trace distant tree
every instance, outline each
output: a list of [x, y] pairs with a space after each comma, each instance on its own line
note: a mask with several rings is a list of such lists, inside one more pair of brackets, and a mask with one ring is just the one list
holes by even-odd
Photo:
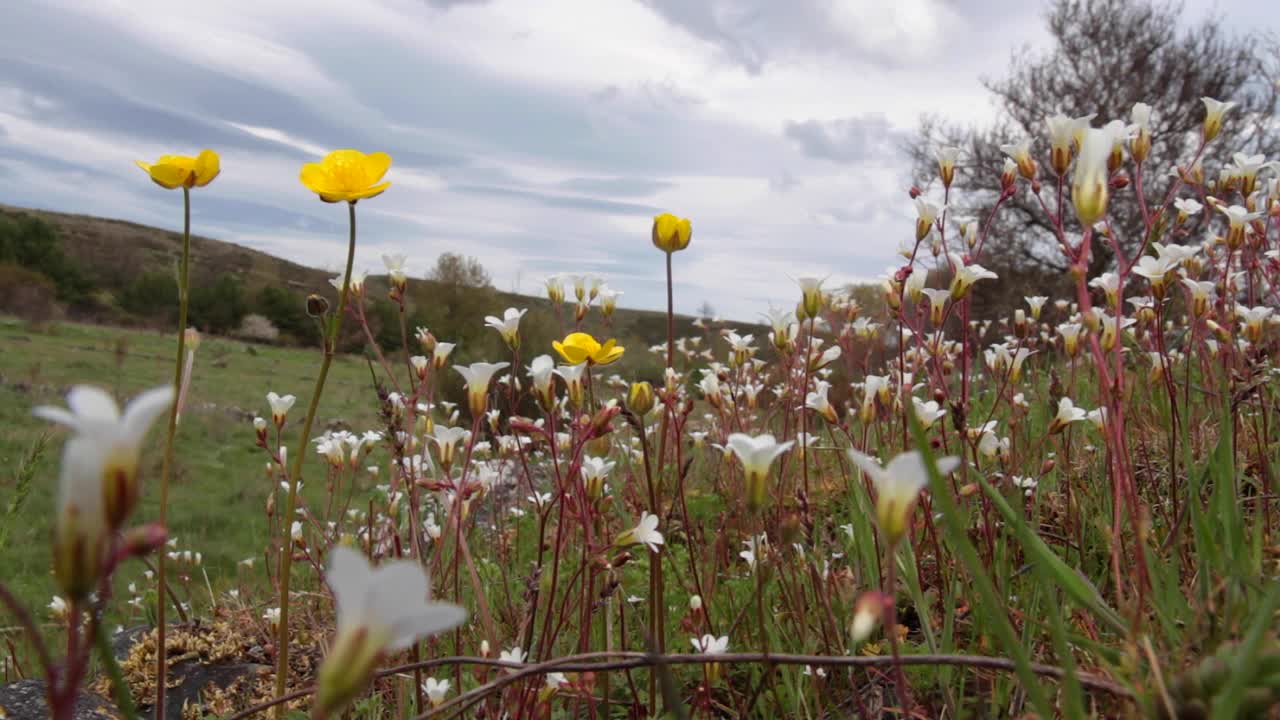
[[264, 316], [282, 333], [288, 336], [293, 341], [307, 344], [318, 342], [319, 336], [315, 320], [306, 314], [305, 299], [299, 294], [284, 288], [273, 286], [267, 286], [260, 289], [253, 299], [252, 305], [255, 312]]
[[[1198, 144], [1204, 96], [1237, 102], [1211, 148], [1210, 160], [1226, 159], [1231, 152], [1265, 153], [1272, 158], [1280, 148], [1280, 134], [1273, 125], [1280, 91], [1274, 83], [1280, 60], [1275, 39], [1251, 32], [1233, 36], [1215, 16], [1187, 24], [1181, 6], [1138, 0], [1055, 0], [1045, 15], [1053, 45], [1039, 52], [1024, 48], [1014, 54], [1007, 76], [983, 81], [993, 97], [999, 116], [991, 126], [960, 127], [935, 116], [924, 118], [918, 135], [908, 146], [917, 180], [925, 184], [937, 178], [936, 149], [947, 145], [961, 148], [961, 158], [951, 192], [949, 218], [986, 218], [998, 194], [1000, 172], [1005, 156], [999, 146], [1031, 138], [1046, 204], [1056, 206], [1057, 184], [1047, 158], [1046, 118], [1058, 112], [1074, 117], [1093, 114], [1095, 127], [1115, 118], [1129, 122], [1135, 102], [1152, 106], [1153, 148], [1144, 166], [1144, 189], [1149, 202], [1159, 202], [1168, 188], [1167, 170], [1191, 159]], [[999, 272], [1006, 289], [1018, 295], [1061, 279], [1066, 265], [1035, 194], [1023, 187], [999, 212], [983, 251], [982, 264]], [[1141, 221], [1132, 187], [1113, 195], [1110, 216], [1122, 240], [1131, 248], [1141, 241]], [[1114, 260], [1105, 244], [1095, 243], [1090, 274], [1101, 272]], [[1126, 161], [1126, 172], [1135, 173], [1132, 161]]]
[[189, 321], [191, 325], [215, 334], [227, 334], [237, 329], [249, 309], [243, 285], [234, 275], [222, 274], [212, 284], [192, 289], [189, 305]]
[[436, 265], [429, 273], [429, 279], [445, 285], [466, 287], [485, 288], [492, 288], [492, 279], [478, 259], [454, 253], [443, 253], [438, 257]]
[[0, 263], [12, 263], [44, 275], [51, 280], [56, 290], [57, 298], [64, 302], [77, 302], [85, 299], [93, 289], [92, 283], [77, 264], [64, 252], [56, 227], [40, 218], [28, 215], [19, 215], [12, 218], [0, 217]]
[[714, 308], [709, 301], [704, 300], [698, 307], [696, 313], [697, 316], [705, 318], [710, 318], [715, 317], [716, 313]]
[[178, 290], [175, 278], [169, 273], [151, 271], [144, 273], [136, 278], [120, 295], [119, 304], [126, 311], [139, 317], [167, 321], [176, 321], [178, 306]]

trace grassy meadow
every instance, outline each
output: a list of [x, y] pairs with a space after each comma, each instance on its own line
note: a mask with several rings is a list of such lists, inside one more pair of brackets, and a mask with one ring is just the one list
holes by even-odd
[[[253, 344], [213, 337], [200, 344], [187, 407], [179, 427], [169, 515], [179, 549], [203, 553], [203, 569], [216, 593], [235, 586], [247, 577], [261, 583], [262, 573], [239, 568], [238, 561], [256, 557], [259, 571], [268, 524], [265, 507], [271, 485], [264, 473], [265, 458], [254, 445], [253, 416], [270, 413], [265, 398], [266, 390], [298, 394], [304, 403], [316, 371], [318, 351]], [[0, 318], [0, 424], [0, 461], [7, 470], [0, 477], [0, 504], [5, 545], [0, 549], [0, 576], [27, 604], [42, 610], [56, 590], [50, 573], [49, 540], [53, 520], [62, 434], [54, 431], [35, 465], [33, 480], [15, 512], [17, 465], [51, 428], [30, 414], [34, 405], [62, 403], [66, 388], [89, 377], [123, 399], [172, 377], [173, 336], [156, 332], [67, 323], [34, 330], [14, 318]], [[319, 415], [323, 422], [342, 421], [362, 430], [373, 427], [374, 410], [362, 400], [371, 387], [368, 369], [359, 356], [342, 356], [335, 360]], [[155, 431], [142, 459], [144, 478], [158, 477], [162, 431]], [[207, 607], [210, 598], [201, 573], [197, 582], [183, 589], [197, 608]], [[155, 518], [159, 498], [153, 483], [143, 492], [139, 517]], [[139, 580], [143, 566], [130, 563], [121, 570], [117, 588]], [[133, 620], [143, 619], [142, 612], [122, 603], [116, 609], [135, 612]]]

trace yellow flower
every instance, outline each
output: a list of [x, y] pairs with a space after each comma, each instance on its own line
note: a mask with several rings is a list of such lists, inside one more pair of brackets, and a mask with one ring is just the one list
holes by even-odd
[[345, 149], [332, 151], [320, 162], [303, 164], [299, 180], [310, 190], [318, 194], [323, 201], [333, 203], [345, 201], [353, 203], [361, 199], [374, 197], [389, 188], [390, 182], [380, 182], [393, 161], [387, 153], [377, 152], [366, 155], [356, 150]]
[[691, 221], [685, 218], [680, 218], [668, 212], [655, 216], [652, 231], [652, 241], [654, 246], [668, 253], [679, 251], [687, 248], [691, 238]]
[[625, 349], [616, 345], [616, 339], [610, 339], [602, 345], [591, 334], [580, 332], [574, 332], [565, 337], [563, 341], [553, 341], [553, 346], [569, 365], [577, 365], [587, 361], [594, 365], [607, 365], [619, 359], [624, 353]]
[[167, 189], [203, 187], [213, 180], [220, 172], [220, 161], [217, 153], [209, 149], [204, 149], [196, 157], [173, 155], [162, 155], [153, 165], [142, 161], [135, 161], [138, 166], [148, 174], [155, 183]]

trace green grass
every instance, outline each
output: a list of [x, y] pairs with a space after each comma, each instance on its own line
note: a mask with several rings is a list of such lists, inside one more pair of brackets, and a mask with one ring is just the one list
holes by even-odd
[[[180, 549], [202, 552], [207, 576], [216, 592], [239, 581], [238, 561], [262, 556], [268, 524], [264, 506], [274, 484], [264, 474], [266, 455], [254, 445], [253, 414], [269, 414], [264, 394], [269, 390], [299, 395], [298, 407], [291, 419], [299, 423], [318, 365], [318, 351], [272, 347], [207, 337], [198, 349], [192, 384], [179, 428], [169, 514]], [[0, 438], [0, 513], [20, 496], [17, 471], [22, 459], [49, 427], [30, 415], [34, 405], [63, 403], [67, 387], [87, 381], [99, 383], [124, 400], [141, 390], [171, 381], [175, 338], [159, 333], [63, 323], [45, 331], [35, 331], [12, 319], [0, 319], [0, 423], [5, 429]], [[8, 542], [0, 551], [0, 577], [30, 607], [44, 608], [56, 590], [50, 572], [50, 540], [62, 433], [56, 433], [34, 465], [29, 492], [15, 515], [0, 516]], [[375, 427], [368, 369], [360, 357], [340, 356], [335, 360], [317, 420], [317, 435], [328, 422], [342, 420], [358, 431]], [[157, 424], [148, 441], [142, 463], [143, 498], [134, 523], [158, 518], [158, 482], [163, 440], [162, 422]], [[117, 592], [139, 577], [144, 566], [130, 562], [116, 578]], [[202, 576], [189, 589], [198, 608], [209, 601]], [[314, 488], [319, 498], [323, 483], [317, 482]]]

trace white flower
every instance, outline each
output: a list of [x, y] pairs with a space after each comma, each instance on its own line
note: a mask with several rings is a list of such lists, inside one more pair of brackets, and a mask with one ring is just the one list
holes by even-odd
[[606, 317], [612, 315], [616, 309], [618, 298], [626, 293], [620, 290], [604, 287], [599, 290], [598, 295], [601, 311]]
[[440, 633], [461, 624], [466, 618], [466, 611], [458, 605], [430, 601], [430, 585], [425, 569], [415, 561], [403, 560], [388, 562], [377, 568], [372, 567], [361, 553], [344, 546], [336, 546], [330, 551], [331, 561], [325, 579], [336, 597], [337, 635], [318, 673], [317, 706], [331, 714], [345, 706], [366, 684], [381, 657], [406, 648], [421, 637]]
[[1049, 427], [1049, 433], [1061, 432], [1071, 423], [1087, 420], [1088, 414], [1084, 409], [1076, 407], [1070, 398], [1066, 397], [1062, 397], [1059, 401], [1057, 412]]
[[1174, 206], [1182, 215], [1189, 216], [1198, 214], [1203, 208], [1202, 204], [1193, 198], [1179, 198], [1173, 201]]
[[939, 213], [939, 208], [922, 196], [918, 196], [914, 199], [914, 203], [917, 214], [916, 235], [916, 241], [918, 242], [928, 236], [929, 232], [933, 227]]
[[585, 456], [582, 460], [580, 470], [589, 498], [600, 498], [603, 494], [604, 484], [617, 463], [599, 457]]
[[291, 525], [290, 533], [292, 541], [295, 543], [302, 543], [304, 539], [304, 527], [302, 522], [298, 521], [293, 521]]
[[796, 281], [800, 287], [802, 294], [802, 306], [809, 317], [816, 317], [821, 307], [822, 294], [821, 287], [825, 279], [813, 276], [799, 277]]
[[717, 637], [711, 634], [706, 634], [699, 638], [691, 638], [691, 643], [695, 650], [703, 654], [712, 655], [717, 655], [726, 653], [728, 649], [728, 644], [729, 640], [728, 636]]
[[487, 407], [487, 392], [493, 375], [500, 370], [509, 366], [507, 362], [492, 363], [478, 362], [465, 366], [457, 365], [453, 366], [454, 370], [462, 375], [467, 384], [470, 408], [473, 418], [479, 418], [485, 414]]
[[277, 426], [282, 426], [288, 413], [296, 401], [295, 396], [291, 394], [283, 396], [278, 395], [274, 392], [269, 392], [266, 397], [271, 408], [273, 420]]
[[732, 453], [736, 455], [743, 466], [746, 477], [747, 504], [749, 509], [757, 510], [763, 506], [767, 492], [765, 481], [774, 460], [793, 446], [793, 441], [778, 443], [771, 434], [763, 434], [754, 437], [743, 433], [733, 433], [727, 439], [727, 446]]
[[273, 627], [277, 627], [279, 624], [281, 611], [279, 607], [267, 609], [263, 614], [263, 619], [267, 620]]
[[392, 284], [402, 288], [408, 280], [404, 268], [407, 258], [404, 254], [382, 254], [381, 258], [387, 271]]
[[660, 553], [660, 546], [664, 544], [664, 537], [656, 530], [659, 523], [659, 517], [644, 511], [635, 527], [619, 535], [615, 541], [615, 545], [622, 546], [637, 544], [643, 544], [648, 546], [652, 553]]
[[977, 264], [966, 265], [963, 258], [956, 253], [949, 254], [954, 273], [950, 288], [950, 293], [953, 300], [959, 300], [966, 296], [971, 286], [978, 281], [984, 279], [997, 279], [998, 275]]
[[451, 684], [450, 680], [438, 680], [434, 678], [428, 678], [422, 683], [422, 688], [432, 706], [436, 707], [442, 704], [450, 688]]
[[34, 416], [68, 427], [72, 432], [64, 447], [60, 469], [58, 509], [54, 543], [54, 572], [64, 592], [74, 598], [82, 598], [95, 589], [107, 532], [121, 527], [140, 497], [138, 470], [141, 445], [154, 420], [172, 405], [174, 393], [171, 385], [145, 391], [134, 397], [122, 412], [111, 395], [96, 387], [81, 385], [72, 388], [67, 396], [68, 409], [52, 406], [40, 406], [33, 409]]
[[941, 409], [939, 403], [935, 401], [922, 401], [918, 398], [912, 397], [913, 408], [917, 419], [926, 429], [933, 425], [937, 421], [948, 413], [945, 409]]
[[[905, 534], [909, 515], [922, 490], [929, 484], [929, 473], [923, 455], [917, 451], [911, 451], [900, 454], [882, 468], [877, 459], [854, 450], [849, 450], [849, 456], [872, 480], [876, 488], [876, 505], [877, 523], [892, 545]], [[937, 460], [936, 467], [940, 475], [949, 474], [959, 466], [961, 460], [956, 457], [944, 457]]]
[[565, 383], [569, 399], [575, 406], [581, 406], [584, 390], [583, 382], [588, 363], [585, 361], [576, 365], [560, 365], [554, 371]]
[[1250, 307], [1237, 306], [1236, 311], [1239, 318], [1244, 321], [1246, 337], [1252, 342], [1258, 342], [1261, 338], [1265, 324], [1271, 316], [1273, 312], [1272, 308], [1264, 306]]
[[[509, 650], [501, 650], [499, 660], [504, 663], [523, 664], [527, 656], [520, 646], [516, 646]], [[514, 672], [514, 668], [507, 668], [508, 672]]]
[[544, 401], [544, 406], [549, 406], [550, 402], [554, 397], [552, 377], [555, 367], [554, 359], [547, 353], [534, 358], [527, 369], [535, 390], [540, 400]]
[[806, 395], [805, 406], [815, 411], [829, 422], [835, 424], [838, 420], [838, 414], [829, 401], [828, 394], [831, 386], [828, 382], [821, 380], [815, 380], [814, 389]]
[[[352, 271], [350, 279], [350, 292], [358, 294], [363, 291], [367, 271]], [[344, 275], [341, 274], [336, 276], [329, 281], [332, 286], [339, 291], [343, 290]]]
[[1214, 139], [1220, 131], [1225, 113], [1231, 110], [1237, 104], [1232, 101], [1220, 101], [1207, 97], [1200, 98], [1205, 106], [1206, 114], [1201, 128], [1206, 141]]
[[759, 555], [766, 551], [769, 543], [768, 542], [767, 534], [762, 533], [758, 536], [754, 536], [742, 542], [746, 549], [739, 552], [739, 557], [742, 557], [748, 564], [750, 569], [754, 571]]
[[563, 685], [570, 684], [565, 674], [560, 672], [553, 672], [547, 674], [545, 678], [545, 684], [548, 689], [552, 690], [556, 690]]
[[1103, 128], [1090, 128], [1085, 131], [1072, 180], [1071, 197], [1080, 223], [1087, 227], [1101, 220], [1106, 212], [1109, 199], [1109, 183], [1108, 160], [1116, 143], [1123, 137], [1123, 124], [1116, 121]]
[[451, 466], [459, 443], [468, 441], [471, 436], [471, 431], [462, 428], [439, 425], [435, 427], [433, 433], [427, 435], [426, 437], [436, 444], [441, 465], [447, 468]]
[[519, 324], [527, 309], [506, 308], [502, 318], [490, 315], [485, 318], [486, 326], [493, 328], [498, 332], [509, 347], [516, 348], [519, 344]]
[[47, 606], [50, 613], [55, 619], [63, 620], [67, 617], [69, 610], [69, 605], [61, 596], [54, 595]]

